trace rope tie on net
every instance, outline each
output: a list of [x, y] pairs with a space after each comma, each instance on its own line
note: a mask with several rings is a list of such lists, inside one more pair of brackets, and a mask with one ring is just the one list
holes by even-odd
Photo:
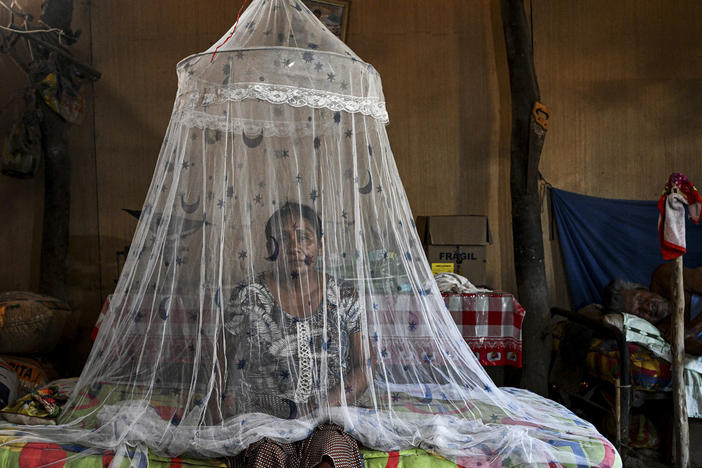
[[220, 45], [218, 45], [212, 55], [211, 59], [211, 63], [213, 62], [219, 48], [221, 47], [232, 37], [236, 30], [242, 12], [245, 6], [248, 2], [250, 0], [244, 0], [237, 15], [237, 18], [231, 33]]

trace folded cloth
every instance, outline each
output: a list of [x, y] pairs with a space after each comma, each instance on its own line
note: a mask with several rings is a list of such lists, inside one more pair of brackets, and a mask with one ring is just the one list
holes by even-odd
[[466, 278], [460, 275], [453, 273], [440, 273], [434, 276], [441, 293], [464, 293], [491, 292], [491, 289], [479, 288], [474, 285]]
[[59, 414], [62, 406], [66, 403], [77, 382], [78, 378], [70, 378], [55, 381], [43, 387], [39, 388], [17, 400], [13, 405], [10, 405], [0, 410], [0, 416], [6, 420], [17, 424], [30, 425], [52, 425], [57, 424], [55, 420]]
[[702, 198], [697, 190], [687, 177], [680, 173], [672, 173], [658, 204], [659, 214], [659, 239], [664, 260], [672, 260], [686, 253], [685, 230], [685, 205], [687, 205], [692, 220], [697, 224], [702, 216]]

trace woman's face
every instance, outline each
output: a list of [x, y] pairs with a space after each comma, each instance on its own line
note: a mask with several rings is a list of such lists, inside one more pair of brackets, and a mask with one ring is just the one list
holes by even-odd
[[296, 216], [288, 216], [282, 219], [279, 243], [279, 250], [278, 261], [282, 263], [281, 268], [289, 272], [294, 276], [307, 274], [313, 270], [320, 248], [320, 243], [313, 225], [304, 219]]

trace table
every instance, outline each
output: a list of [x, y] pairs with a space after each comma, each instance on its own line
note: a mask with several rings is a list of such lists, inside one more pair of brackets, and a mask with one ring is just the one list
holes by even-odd
[[[518, 368], [522, 367], [522, 324], [525, 312], [523, 308], [511, 294], [503, 292], [491, 292], [489, 293], [457, 294], [442, 294], [445, 304], [458, 327], [462, 336], [483, 366], [513, 366]], [[405, 339], [411, 336], [419, 344], [415, 347], [429, 357], [436, 352], [434, 340], [426, 338], [431, 336], [430, 328], [423, 323], [422, 314], [412, 312], [418, 310], [417, 298], [411, 295], [380, 295], [375, 298], [381, 310], [407, 311], [407, 322], [398, 322], [395, 314], [390, 315], [396, 319], [378, 324], [382, 334], [391, 342], [396, 334], [396, 327], [407, 327], [410, 333], [402, 332], [397, 335]], [[170, 320], [188, 321], [187, 308], [182, 306], [172, 308]], [[92, 338], [95, 339], [100, 326], [109, 309], [109, 296], [93, 331]], [[392, 349], [388, 347], [389, 361], [402, 360], [402, 352], [391, 353]], [[135, 326], [134, 331], [139, 332], [142, 327]], [[149, 318], [139, 319], [139, 324]], [[424, 358], [420, 355], [419, 362]], [[405, 348], [399, 345], [400, 350]]]
[[524, 309], [511, 294], [503, 292], [493, 292], [489, 293], [457, 294], [442, 294], [446, 305], [460, 330], [462, 335], [483, 366], [501, 366], [508, 365], [520, 368], [522, 364], [522, 325], [525, 313]]

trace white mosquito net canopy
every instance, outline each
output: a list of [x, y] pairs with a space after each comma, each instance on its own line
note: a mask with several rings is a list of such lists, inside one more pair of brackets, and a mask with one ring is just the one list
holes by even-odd
[[461, 336], [437, 288], [422, 249], [386, 134], [388, 119], [379, 74], [336, 37], [303, 4], [295, 0], [254, 0], [234, 27], [206, 52], [188, 57], [177, 65], [179, 84], [173, 112], [127, 260], [87, 364], [56, 427], [26, 429], [25, 438], [46, 438], [98, 448], [146, 447], [161, 454], [212, 457], [235, 455], [264, 436], [279, 441], [302, 440], [322, 421], [336, 422], [365, 446], [386, 451], [420, 447], [448, 457], [509, 458], [514, 464], [559, 461], [588, 464], [584, 457], [559, 449], [564, 445], [601, 439], [590, 424], [568, 425], [546, 404], [536, 404], [495, 387]]

